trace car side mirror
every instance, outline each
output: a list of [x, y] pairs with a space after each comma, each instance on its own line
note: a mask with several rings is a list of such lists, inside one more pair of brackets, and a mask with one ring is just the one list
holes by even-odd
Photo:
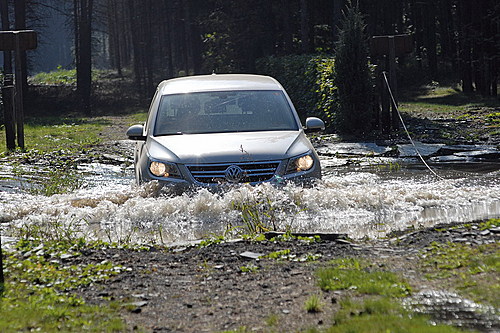
[[141, 141], [146, 141], [146, 136], [144, 136], [144, 126], [142, 125], [133, 125], [127, 130], [126, 134], [130, 140]]
[[308, 117], [306, 120], [305, 130], [308, 132], [320, 131], [325, 129], [325, 125], [323, 121], [320, 119], [316, 117]]

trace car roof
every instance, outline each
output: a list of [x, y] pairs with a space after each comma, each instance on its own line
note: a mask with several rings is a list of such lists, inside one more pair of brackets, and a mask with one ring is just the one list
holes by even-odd
[[213, 74], [211, 75], [206, 75], [190, 76], [166, 80], [160, 83], [158, 87], [160, 95], [187, 93], [195, 92], [212, 91], [250, 90], [281, 90], [283, 89], [279, 82], [272, 77], [259, 75], [247, 74]]

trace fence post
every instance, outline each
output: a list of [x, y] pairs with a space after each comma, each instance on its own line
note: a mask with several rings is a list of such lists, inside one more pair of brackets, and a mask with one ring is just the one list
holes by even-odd
[[21, 46], [20, 45], [20, 32], [14, 32], [15, 42], [15, 77], [16, 85], [15, 83], [16, 109], [17, 135], [18, 146], [23, 150], [25, 149], [24, 130], [24, 102], [23, 89], [24, 91], [22, 76]]
[[15, 141], [16, 134], [15, 133], [14, 100], [13, 102], [14, 95], [14, 91], [13, 80], [12, 74], [6, 74], [4, 78], [4, 85], [2, 88], [2, 96], [4, 111], [4, 118], [6, 134], [6, 146], [7, 150], [14, 151], [16, 146]]

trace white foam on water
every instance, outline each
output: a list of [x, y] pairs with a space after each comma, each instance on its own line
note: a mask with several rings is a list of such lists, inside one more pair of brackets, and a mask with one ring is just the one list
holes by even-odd
[[308, 188], [292, 185], [277, 187], [266, 184], [254, 187], [242, 186], [223, 193], [212, 193], [204, 189], [189, 194], [152, 196], [151, 184], [138, 188], [132, 187], [130, 177], [113, 183], [110, 179], [72, 193], [56, 195], [49, 197], [7, 192], [0, 192], [0, 219], [6, 232], [14, 234], [15, 227], [32, 232], [58, 229], [63, 232], [64, 228], [75, 230], [84, 237], [115, 241], [166, 243], [197, 239], [212, 234], [220, 234], [229, 229], [261, 221], [281, 231], [288, 229], [292, 231], [346, 233], [352, 238], [381, 237], [392, 231], [413, 227], [422, 227], [451, 222], [466, 222], [500, 216], [500, 183], [496, 174], [473, 176], [478, 178], [466, 178], [443, 180], [412, 177], [385, 179], [373, 173], [353, 172], [344, 174], [330, 174], [315, 186]]

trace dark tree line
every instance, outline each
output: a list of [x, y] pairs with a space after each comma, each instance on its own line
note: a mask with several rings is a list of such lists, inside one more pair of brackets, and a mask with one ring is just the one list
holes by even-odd
[[[121, 74], [124, 69], [132, 71], [138, 85], [147, 96], [159, 80], [184, 75], [218, 72], [256, 72], [256, 59], [264, 57], [314, 53], [333, 54], [335, 43], [338, 39], [338, 28], [349, 0], [73, 0], [52, 0], [71, 5], [68, 13], [75, 30], [75, 64], [80, 73], [79, 85], [82, 96], [90, 94], [83, 86], [88, 86], [91, 50], [91, 31], [98, 28], [107, 30], [110, 66]], [[412, 34], [414, 41], [414, 53], [398, 60], [411, 80], [421, 75], [428, 80], [452, 79], [461, 81], [465, 92], [478, 92], [484, 95], [496, 95], [500, 48], [500, 3], [495, 0], [351, 0], [359, 5], [369, 36], [401, 34]], [[21, 6], [26, 1], [28, 10], [37, 0], [0, 0]]]
[[[245, 1], [211, 0], [107, 0], [107, 21], [112, 66], [120, 71], [125, 67], [132, 68], [138, 83], [147, 91], [160, 79], [186, 74], [220, 72], [254, 72], [256, 59], [267, 56], [312, 53], [331, 53], [338, 38], [338, 26], [347, 5], [347, 0], [249, 0]], [[485, 95], [496, 95], [500, 42], [500, 3], [494, 0], [381, 0], [377, 1], [359, 0], [359, 7], [367, 24], [367, 35], [413, 34], [415, 51], [409, 60], [415, 72], [425, 73], [428, 79], [440, 80], [447, 76], [462, 81], [464, 92], [477, 91]]]

